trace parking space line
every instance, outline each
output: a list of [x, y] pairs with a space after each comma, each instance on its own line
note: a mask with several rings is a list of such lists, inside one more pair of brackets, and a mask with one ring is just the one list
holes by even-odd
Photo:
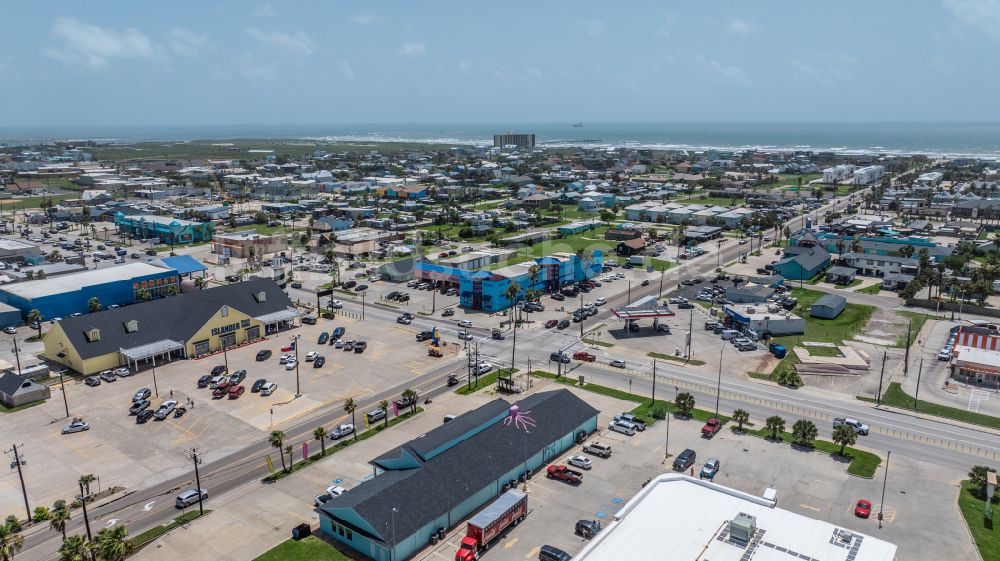
[[808, 504], [802, 503], [798, 505], [802, 508], [803, 508], [817, 512], [821, 512], [821, 509], [817, 507]]
[[529, 559], [534, 557], [538, 554], [540, 550], [540, 546], [537, 546], [533, 548], [525, 555], [524, 559]]
[[82, 449], [73, 442], [74, 439], [62, 439], [62, 441], [66, 443], [67, 446], [88, 460], [94, 460], [94, 457], [89, 454]]

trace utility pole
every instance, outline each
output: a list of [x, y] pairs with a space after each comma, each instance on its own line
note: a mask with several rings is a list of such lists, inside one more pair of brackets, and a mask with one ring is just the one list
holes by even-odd
[[59, 373], [61, 391], [63, 398], [65, 410], [66, 417], [68, 418], [70, 415], [68, 408], [68, 400], [66, 394], [64, 383], [64, 378], [62, 369]]
[[626, 306], [630, 305], [632, 303], [631, 296], [631, 280], [628, 280], [628, 286], [627, 299]]
[[196, 480], [196, 487], [198, 494], [199, 516], [204, 516], [203, 501], [203, 496], [201, 491], [199, 471], [198, 467], [202, 460], [198, 456], [196, 449], [192, 448], [190, 452], [190, 457], [194, 463], [194, 467]]
[[361, 320], [363, 321], [365, 318], [365, 301], [366, 291], [361, 292], [362, 302], [362, 309]]
[[718, 417], [719, 413], [721, 390], [721, 386], [722, 364], [723, 355], [726, 345], [722, 345], [720, 349], [718, 375], [717, 390], [715, 412], [715, 416]]
[[293, 335], [292, 338], [293, 349], [295, 353], [296, 377], [296, 391], [295, 396], [296, 398], [301, 397], [299, 372], [300, 366], [298, 358], [298, 345], [297, 343], [301, 335]]
[[229, 373], [228, 362], [228, 354], [226, 345], [222, 342], [222, 347], [224, 355], [224, 362], [225, 370], [227, 374]]
[[917, 411], [920, 385], [922, 370], [923, 357], [922, 356], [919, 363], [918, 372], [918, 376], [916, 389], [914, 399], [914, 411]]
[[663, 297], [662, 296], [663, 282], [665, 273], [665, 269], [661, 269], [661, 272], [659, 286], [658, 299]]
[[[18, 444], [13, 444], [11, 449], [5, 451], [5, 453], [13, 453], [22, 491], [23, 498], [28, 520], [32, 520], [32, 514], [26, 492], [26, 488], [22, 468], [22, 461], [18, 451]], [[19, 446], [23, 447], [23, 443]]]
[[692, 309], [689, 316], [689, 327], [687, 335], [687, 359], [690, 360], [692, 355], [693, 331], [693, 309]]
[[583, 326], [585, 313], [584, 310], [583, 293], [581, 290], [580, 295], [580, 312], [581, 316], [580, 327], [580, 337], [582, 342], [584, 335], [584, 331]]
[[653, 360], [652, 389], [651, 400], [651, 408], [655, 403], [656, 376], [657, 363], [657, 359], [655, 357]]
[[879, 406], [881, 401], [883, 384], [883, 378], [885, 369], [885, 365], [887, 357], [887, 351], [884, 351], [882, 364], [880, 376], [879, 387], [878, 393], [876, 397], [876, 406]]
[[433, 315], [436, 311], [436, 289], [432, 291], [432, 313]]
[[908, 375], [908, 361], [910, 346], [911, 335], [912, 319], [908, 323], [904, 362], [904, 378]]
[[87, 497], [84, 493], [84, 489], [83, 482], [79, 480], [80, 494], [81, 502], [87, 537], [88, 542], [92, 542], [92, 535], [86, 505]]
[[13, 352], [15, 355], [17, 370], [19, 377], [21, 374], [21, 368], [19, 360], [19, 350], [17, 344], [16, 336], [12, 336], [13, 348]]
[[[154, 393], [157, 398], [159, 397], [158, 392], [158, 387], [156, 379], [155, 365], [155, 353], [152, 357], [152, 376], [154, 387]], [[138, 369], [138, 364], [137, 367]]]

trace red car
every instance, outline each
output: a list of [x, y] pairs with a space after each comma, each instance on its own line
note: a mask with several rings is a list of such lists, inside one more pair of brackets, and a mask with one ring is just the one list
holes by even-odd
[[870, 501], [864, 499], [860, 499], [857, 503], [854, 510], [855, 515], [860, 518], [869, 518], [872, 510], [872, 505]]
[[553, 319], [548, 321], [544, 324], [545, 329], [546, 328], [550, 328], [554, 327], [558, 324], [558, 320]]
[[213, 390], [213, 398], [220, 399], [226, 395], [231, 385], [228, 381], [224, 381], [219, 383], [215, 390]]
[[229, 399], [236, 399], [240, 397], [244, 393], [245, 389], [244, 385], [234, 386], [230, 387], [228, 391]]
[[449, 255], [450, 254], [446, 251], [444, 252], [439, 253], [438, 257], [441, 258], [447, 258]]
[[596, 360], [596, 356], [594, 354], [588, 353], [584, 351], [580, 351], [573, 354], [572, 358], [578, 360], [589, 362], [593, 362]]

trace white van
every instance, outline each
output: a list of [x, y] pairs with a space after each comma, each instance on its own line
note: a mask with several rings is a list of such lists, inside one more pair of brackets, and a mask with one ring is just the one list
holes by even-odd
[[313, 272], [321, 272], [325, 273], [330, 272], [331, 268], [330, 264], [320, 263], [316, 263], [309, 266], [309, 270]]
[[733, 330], [723, 330], [721, 336], [722, 340], [730, 340], [735, 338], [740, 335], [739, 331]]

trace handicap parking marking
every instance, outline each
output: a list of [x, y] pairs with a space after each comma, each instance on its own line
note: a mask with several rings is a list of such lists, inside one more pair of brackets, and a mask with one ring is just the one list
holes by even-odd
[[621, 498], [616, 497], [612, 499], [612, 503], [616, 505], [620, 504], [625, 501]]
[[596, 518], [605, 519], [609, 516], [604, 512], [602, 511], [599, 511], [595, 513]]

